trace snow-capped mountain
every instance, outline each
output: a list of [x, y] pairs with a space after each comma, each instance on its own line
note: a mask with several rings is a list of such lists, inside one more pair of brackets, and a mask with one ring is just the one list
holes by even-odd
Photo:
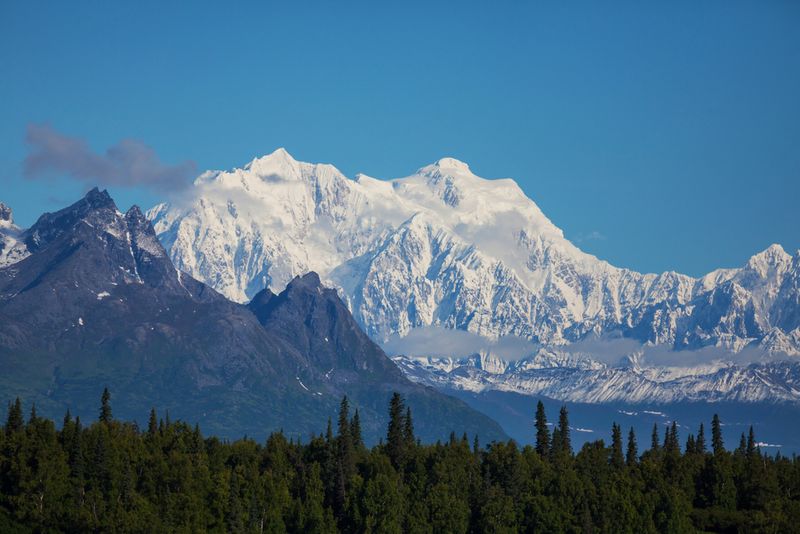
[[324, 282], [338, 288], [358, 320], [374, 339], [384, 342], [392, 336], [404, 336], [417, 327], [432, 326], [468, 331], [490, 339], [511, 335], [549, 346], [563, 345], [591, 335], [620, 334], [645, 342], [683, 348], [718, 346], [733, 351], [756, 345], [769, 352], [800, 353], [800, 253], [792, 257], [776, 244], [754, 256], [743, 268], [718, 270], [698, 279], [677, 273], [643, 274], [611, 265], [576, 248], [511, 179], [486, 180], [475, 175], [465, 163], [447, 157], [400, 180], [380, 180], [359, 174], [350, 180], [331, 165], [297, 162], [282, 148], [239, 169], [203, 173], [183, 199], [154, 207], [148, 214], [176, 266], [237, 301], [245, 302], [263, 288], [279, 291], [295, 276], [312, 270], [320, 273]]
[[781, 402], [800, 403], [800, 362], [780, 361], [739, 364], [721, 359], [687, 365], [649, 365], [641, 359], [641, 354], [631, 354], [625, 362], [603, 363], [586, 354], [573, 354], [554, 349], [542, 349], [532, 356], [512, 362], [481, 354], [458, 358], [395, 356], [394, 360], [412, 380], [441, 389], [460, 390], [477, 393], [494, 390], [549, 397], [557, 400], [590, 403], [624, 402], [634, 404], [663, 404], [688, 401], [727, 402]]

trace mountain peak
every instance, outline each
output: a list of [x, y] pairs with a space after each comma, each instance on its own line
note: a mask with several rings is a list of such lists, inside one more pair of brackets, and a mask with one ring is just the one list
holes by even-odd
[[786, 253], [784, 248], [779, 244], [778, 243], [774, 243], [768, 247], [763, 253], [768, 253], [776, 255], [782, 255]]
[[94, 187], [85, 195], [83, 200], [92, 208], [97, 209], [112, 207], [116, 209], [114, 202], [107, 190], [100, 191], [98, 187]]
[[251, 162], [250, 166], [256, 165], [275, 164], [296, 164], [297, 162], [285, 148], [281, 147], [272, 152], [261, 157], [257, 157]]
[[13, 213], [10, 207], [0, 201], [0, 224], [6, 223], [9, 224], [13, 224]]
[[299, 288], [316, 289], [322, 286], [321, 280], [318, 274], [313, 271], [311, 271], [301, 276], [297, 276], [287, 285], [290, 287]]
[[126, 219], [130, 220], [143, 221], [148, 221], [141, 209], [138, 205], [132, 205], [129, 209], [125, 214]]
[[254, 159], [243, 168], [262, 178], [276, 176], [283, 178], [298, 178], [300, 175], [300, 163], [296, 160], [283, 148], [279, 148], [271, 153]]
[[453, 179], [468, 177], [474, 178], [476, 176], [470, 169], [468, 164], [452, 157], [444, 157], [431, 164], [418, 169], [417, 174], [437, 179], [444, 177], [449, 177]]
[[109, 229], [113, 233], [117, 227], [118, 211], [115, 203], [106, 190], [101, 191], [96, 187], [89, 190], [82, 199], [67, 207], [56, 212], [43, 214], [28, 231], [24, 241], [30, 252], [34, 252], [60, 236], [70, 231], [72, 227], [80, 221], [88, 222], [89, 226]]
[[435, 162], [433, 166], [443, 169], [450, 169], [465, 172], [471, 172], [468, 164], [457, 159], [450, 157], [444, 157]]
[[763, 251], [758, 253], [751, 257], [748, 263], [749, 266], [754, 267], [761, 265], [773, 266], [790, 261], [791, 257], [780, 244], [774, 243]]

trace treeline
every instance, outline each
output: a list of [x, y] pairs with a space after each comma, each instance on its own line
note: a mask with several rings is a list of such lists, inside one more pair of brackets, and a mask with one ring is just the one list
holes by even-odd
[[624, 439], [622, 429], [615, 423], [610, 444], [601, 440], [585, 444], [576, 455], [572, 449], [567, 409], [563, 408], [552, 428], [540, 402], [535, 414], [535, 446], [520, 447], [513, 441], [480, 445], [477, 439], [453, 435], [444, 443], [422, 445], [415, 438], [412, 414], [397, 393], [390, 400], [386, 441], [369, 449], [362, 442], [358, 411], [352, 412], [345, 397], [337, 421], [304, 444], [274, 432], [263, 444], [246, 438], [231, 442], [203, 437], [198, 428], [151, 413], [146, 429], [113, 419], [109, 393], [103, 392], [98, 421], [88, 426], [67, 414], [59, 431], [53, 421], [38, 417], [34, 407], [26, 420], [19, 400], [9, 406], [8, 416], [0, 436], [0, 531], [85, 532], [360, 532], [399, 533], [536, 532], [627, 533], [712, 531], [717, 532], [800, 532], [800, 465], [796, 457], [762, 455], [751, 429], [734, 451], [725, 450], [718, 417], [713, 418], [708, 439], [703, 425], [681, 445], [676, 424], [667, 428], [662, 439], [654, 426], [649, 448], [642, 453], [632, 428]]

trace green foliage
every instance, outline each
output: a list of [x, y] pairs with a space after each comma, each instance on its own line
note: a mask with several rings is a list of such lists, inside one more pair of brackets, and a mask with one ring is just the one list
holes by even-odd
[[[67, 413], [61, 427], [34, 414], [25, 422], [20, 401], [11, 404], [5, 426], [0, 431], [0, 532], [234, 532], [252, 533], [315, 532], [411, 533], [544, 532], [796, 532], [800, 523], [800, 462], [796, 457], [766, 456], [760, 451], [752, 428], [737, 453], [717, 447], [713, 453], [706, 452], [702, 427], [688, 441], [692, 446], [681, 452], [676, 425], [668, 427], [662, 444], [654, 432], [655, 448], [639, 454], [635, 435], [630, 431], [624, 458], [622, 429], [614, 423], [609, 446], [601, 440], [585, 444], [576, 455], [569, 448], [568, 414], [562, 409], [553, 438], [542, 451], [537, 447], [519, 448], [515, 442], [494, 442], [482, 448], [476, 440], [453, 434], [447, 443], [421, 445], [415, 441], [411, 412], [398, 394], [390, 402], [391, 421], [386, 444], [366, 449], [360, 437], [358, 411], [350, 418], [350, 400], [342, 399], [336, 426], [304, 444], [273, 432], [263, 444], [246, 438], [231, 442], [202, 436], [199, 429], [179, 421], [159, 420], [152, 409], [146, 429], [108, 417], [87, 427]], [[543, 408], [537, 411], [537, 422], [547, 423]], [[110, 395], [104, 394], [100, 406], [108, 406]], [[711, 430], [722, 425], [716, 417]]]
[[550, 447], [550, 434], [547, 424], [547, 420], [544, 406], [542, 402], [538, 400], [535, 417], [536, 439], [536, 450], [541, 456], [545, 456], [548, 454]]
[[112, 419], [112, 413], [110, 403], [110, 393], [108, 388], [104, 388], [101, 398], [101, 406], [99, 416], [99, 421], [106, 423], [110, 423]]

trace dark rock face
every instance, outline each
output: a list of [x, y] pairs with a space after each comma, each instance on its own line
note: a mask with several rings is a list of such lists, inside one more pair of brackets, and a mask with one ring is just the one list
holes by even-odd
[[[266, 289], [257, 294], [248, 306], [267, 330], [293, 344], [305, 356], [307, 368], [324, 370], [328, 378], [362, 374], [367, 374], [402, 382], [404, 375], [400, 370], [370, 338], [361, 329], [334, 289], [323, 287], [317, 274], [312, 272], [294, 279], [280, 295], [274, 295]], [[336, 373], [328, 373], [328, 369], [335, 369]]]
[[496, 423], [452, 398], [408, 381], [386, 355], [362, 332], [334, 291], [322, 287], [315, 273], [297, 279], [279, 296], [263, 291], [247, 306], [233, 303], [191, 277], [175, 269], [138, 206], [122, 214], [106, 192], [95, 189], [70, 207], [41, 217], [22, 237], [32, 255], [0, 271], [0, 397], [20, 396], [46, 414], [57, 418], [69, 407], [73, 413], [93, 419], [102, 387], [110, 387], [116, 416], [143, 421], [152, 405], [191, 422], [199, 422], [204, 430], [231, 437], [246, 435], [258, 437], [280, 428], [298, 437], [322, 431], [329, 415], [334, 417], [341, 395], [348, 394], [360, 410], [366, 438], [376, 441], [382, 433], [388, 399], [392, 391], [403, 392], [416, 415], [417, 430], [424, 439], [445, 438], [451, 430], [478, 433], [484, 441], [504, 437]]
[[312, 272], [291, 281], [282, 293], [275, 295], [266, 289], [258, 293], [247, 306], [270, 335], [295, 348], [301, 359], [296, 380], [315, 395], [339, 397], [346, 393], [362, 411], [366, 408], [368, 414], [375, 413], [378, 417], [368, 417], [368, 432], [373, 436], [383, 436], [385, 421], [386, 399], [396, 390], [404, 395], [415, 416], [416, 431], [426, 439], [437, 439], [444, 427], [457, 427], [491, 440], [501, 438], [502, 432], [498, 426], [482, 414], [474, 413], [465, 419], [462, 403], [431, 388], [412, 383], [361, 328], [333, 289], [323, 287], [317, 274]]
[[9, 223], [13, 223], [13, 214], [11, 208], [4, 204], [5, 203], [0, 202], [0, 221], [5, 221]]

